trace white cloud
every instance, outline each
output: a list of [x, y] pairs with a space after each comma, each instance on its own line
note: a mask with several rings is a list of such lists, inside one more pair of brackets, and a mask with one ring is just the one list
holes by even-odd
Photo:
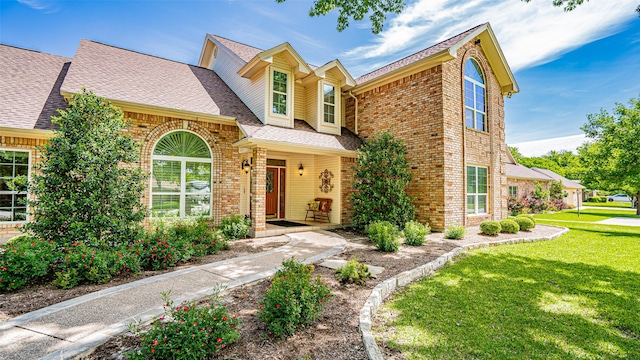
[[535, 0], [529, 3], [516, 0], [418, 0], [407, 6], [403, 12], [389, 21], [384, 30], [371, 44], [357, 47], [346, 52], [347, 59], [362, 65], [369, 62], [378, 62], [383, 58], [388, 61], [400, 58], [453, 36], [481, 23], [490, 22], [505, 55], [513, 71], [539, 65], [551, 61], [565, 53], [590, 42], [612, 35], [619, 31], [624, 23], [637, 17], [637, 0], [617, 0], [614, 7], [609, 0], [592, 0], [581, 5], [571, 12], [564, 12], [562, 8], [552, 6], [551, 0]]
[[46, 12], [47, 13], [55, 12], [57, 9], [57, 5], [54, 1], [48, 0], [18, 0], [18, 2], [29, 7], [30, 7], [35, 10], [42, 11]]
[[551, 150], [558, 151], [565, 150], [575, 152], [578, 147], [587, 141], [587, 140], [584, 134], [575, 135], [531, 141], [509, 144], [509, 146], [518, 148], [519, 152], [526, 157], [534, 157], [548, 154]]

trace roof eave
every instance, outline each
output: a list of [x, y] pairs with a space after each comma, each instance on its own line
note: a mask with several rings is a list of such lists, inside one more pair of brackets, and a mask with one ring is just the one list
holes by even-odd
[[270, 150], [288, 152], [308, 154], [319, 155], [328, 155], [350, 157], [357, 157], [357, 152], [353, 150], [330, 148], [305, 144], [287, 143], [287, 142], [272, 140], [259, 139], [249, 137], [238, 140], [231, 145], [238, 148], [249, 148], [249, 149], [257, 147], [266, 148]]
[[16, 128], [0, 126], [0, 133], [4, 134], [2, 136], [19, 137], [33, 139], [42, 139], [47, 140], [54, 136], [54, 130], [37, 129], [21, 128]]
[[255, 56], [238, 71], [238, 75], [249, 79], [269, 65], [273, 63], [273, 57], [278, 54], [283, 53], [287, 54], [286, 59], [294, 69], [295, 77], [298, 78], [303, 77], [311, 73], [311, 69], [304, 59], [300, 56], [290, 44], [285, 42], [285, 43], [264, 51]]

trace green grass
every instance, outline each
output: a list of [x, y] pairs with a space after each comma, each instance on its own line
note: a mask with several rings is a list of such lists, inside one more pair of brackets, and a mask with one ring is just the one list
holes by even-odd
[[399, 350], [408, 359], [623, 359], [640, 359], [640, 255], [640, 227], [627, 227], [582, 223], [556, 222], [540, 219], [539, 223], [554, 224], [571, 227], [571, 232], [555, 240], [483, 249], [471, 252], [455, 263], [447, 266], [432, 277], [410, 285], [385, 304], [378, 314], [381, 325], [373, 329], [378, 340], [384, 339], [389, 347]]
[[618, 210], [602, 208], [597, 208], [593, 209], [580, 209], [580, 216], [578, 217], [578, 209], [565, 210], [557, 213], [541, 214], [535, 214], [536, 221], [540, 219], [557, 220], [572, 221], [591, 222], [595, 222], [608, 219], [614, 217], [622, 217], [639, 218], [639, 216], [635, 215], [635, 210], [631, 209], [627, 210]]
[[631, 202], [607, 202], [603, 203], [591, 202], [584, 202], [580, 204], [583, 206], [604, 207], [629, 208], [631, 208]]

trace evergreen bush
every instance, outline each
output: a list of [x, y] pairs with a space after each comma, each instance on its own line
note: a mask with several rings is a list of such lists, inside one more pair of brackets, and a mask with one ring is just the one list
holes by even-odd
[[500, 222], [491, 220], [486, 220], [488, 221], [484, 221], [480, 224], [480, 228], [482, 232], [483, 233], [491, 236], [493, 235], [497, 235], [502, 230]]
[[518, 223], [513, 220], [509, 219], [505, 219], [501, 221], [500, 222], [501, 228], [501, 232], [504, 233], [517, 233], [520, 229]]
[[404, 230], [405, 244], [413, 246], [419, 246], [424, 244], [426, 240], [426, 236], [429, 234], [431, 229], [428, 225], [424, 225], [416, 221], [410, 221], [405, 224]]
[[387, 221], [375, 221], [367, 227], [367, 233], [369, 238], [378, 249], [385, 252], [394, 252], [398, 251], [400, 246], [399, 237], [399, 231], [397, 226]]

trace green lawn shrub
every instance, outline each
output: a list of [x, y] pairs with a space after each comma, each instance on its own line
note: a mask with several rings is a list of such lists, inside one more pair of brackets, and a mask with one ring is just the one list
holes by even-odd
[[501, 221], [500, 220], [501, 229], [500, 233], [517, 233], [520, 229], [518, 223], [513, 220], [509, 219], [505, 219]]
[[331, 297], [331, 291], [322, 281], [320, 275], [312, 280], [313, 265], [305, 265], [292, 259], [282, 261], [283, 268], [276, 273], [259, 306], [258, 316], [267, 326], [268, 334], [278, 337], [287, 337], [292, 335], [298, 327], [315, 321]]
[[588, 202], [605, 203], [607, 202], [607, 197], [605, 196], [591, 196], [593, 197], [589, 197], [586, 201]]
[[452, 225], [445, 229], [444, 236], [446, 239], [450, 239], [457, 240], [463, 239], [466, 233], [466, 228], [462, 225]]
[[535, 226], [534, 222], [530, 219], [526, 217], [522, 217], [518, 216], [513, 220], [519, 225], [520, 229], [520, 231], [528, 231], [533, 228], [535, 227]]
[[532, 221], [534, 226], [532, 227], [535, 227], [536, 223], [535, 217], [533, 215], [529, 214], [521, 214], [516, 217], [522, 217], [527, 218]]
[[357, 256], [353, 256], [355, 257], [350, 260], [344, 266], [337, 269], [335, 273], [337, 277], [341, 283], [354, 283], [358, 285], [365, 285], [366, 279], [370, 278], [371, 276], [368, 266], [362, 263], [358, 262]]
[[416, 221], [410, 221], [405, 224], [404, 230], [405, 244], [413, 246], [419, 246], [425, 244], [427, 234], [429, 234], [431, 229], [428, 225], [424, 225]]
[[230, 217], [222, 219], [219, 228], [222, 232], [223, 236], [228, 240], [233, 240], [242, 239], [246, 238], [249, 232], [251, 226], [250, 219], [246, 218], [241, 215], [234, 215]]
[[488, 221], [484, 221], [480, 224], [480, 228], [483, 234], [490, 235], [490, 236], [495, 235], [497, 235], [501, 230], [501, 226], [500, 222], [491, 220], [486, 220]]
[[14, 290], [22, 288], [28, 282], [39, 278], [46, 277], [50, 272], [51, 267], [54, 260], [53, 251], [55, 244], [51, 241], [40, 240], [30, 237], [26, 237], [16, 242], [0, 247], [0, 292], [4, 292], [8, 290]]
[[387, 221], [377, 221], [370, 224], [367, 228], [367, 233], [369, 238], [378, 249], [385, 252], [394, 252], [398, 251], [400, 246], [399, 237], [399, 231], [397, 226]]
[[215, 288], [207, 306], [197, 306], [195, 302], [184, 302], [176, 306], [169, 297], [170, 292], [163, 293], [164, 304], [164, 315], [153, 322], [147, 331], [138, 323], [130, 324], [129, 327], [139, 340], [138, 348], [126, 354], [128, 358], [136, 360], [157, 359], [206, 359], [217, 355], [230, 344], [238, 340], [240, 336], [237, 326], [242, 322], [235, 316], [231, 316], [221, 300], [220, 294], [223, 288]]

